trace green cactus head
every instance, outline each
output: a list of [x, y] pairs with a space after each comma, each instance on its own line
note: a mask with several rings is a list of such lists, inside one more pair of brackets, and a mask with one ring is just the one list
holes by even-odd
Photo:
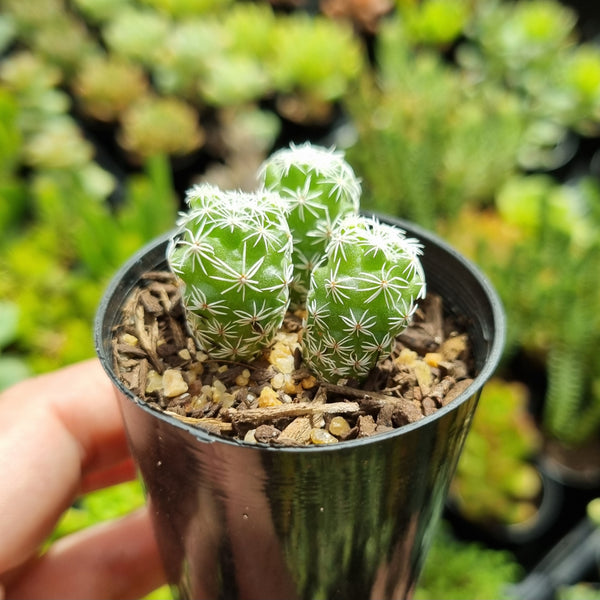
[[345, 160], [342, 152], [306, 143], [298, 146], [291, 145], [274, 153], [264, 162], [259, 171], [259, 179], [266, 189], [276, 192], [288, 203], [288, 222], [293, 238], [294, 276], [292, 286], [292, 300], [299, 304], [305, 302], [311, 270], [323, 255], [336, 220], [350, 214], [358, 214], [361, 186], [351, 167]]
[[333, 232], [324, 257], [313, 271], [306, 304], [307, 312], [303, 342], [303, 354], [310, 368], [323, 379], [336, 381], [341, 378], [363, 379], [381, 356], [390, 353], [396, 336], [407, 327], [416, 306], [415, 301], [425, 296], [425, 278], [419, 258], [421, 247], [414, 239], [406, 238], [402, 230], [365, 217], [351, 216], [343, 219]]
[[252, 193], [222, 191], [214, 186], [204, 184], [192, 188], [187, 195], [189, 210], [180, 220], [178, 233], [169, 244], [167, 258], [170, 267], [183, 283], [182, 301], [187, 314], [187, 320], [200, 348], [213, 357], [240, 360], [249, 360], [261, 352], [269, 343], [283, 322], [289, 302], [289, 286], [292, 275], [292, 240], [280, 199], [276, 195], [263, 191]]

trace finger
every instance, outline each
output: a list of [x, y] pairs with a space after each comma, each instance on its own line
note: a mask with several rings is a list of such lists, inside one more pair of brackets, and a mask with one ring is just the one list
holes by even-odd
[[108, 470], [128, 459], [128, 450], [118, 405], [113, 387], [97, 360], [91, 360], [56, 372], [31, 379], [16, 385], [0, 396], [0, 471], [3, 481], [0, 491], [0, 529], [2, 540], [0, 547], [0, 574], [27, 559], [51, 531], [60, 514], [70, 505], [82, 488], [82, 481], [92, 482], [95, 473]]
[[121, 519], [100, 524], [61, 539], [54, 543], [46, 553], [29, 566], [24, 577], [6, 583], [6, 597], [15, 600], [22, 598], [68, 599], [101, 598], [108, 600], [140, 598], [166, 582], [151, 525], [148, 510], [143, 508]]
[[86, 493], [135, 479], [137, 473], [133, 458], [128, 458], [121, 462], [104, 469], [95, 470], [83, 477], [80, 489], [80, 493]]

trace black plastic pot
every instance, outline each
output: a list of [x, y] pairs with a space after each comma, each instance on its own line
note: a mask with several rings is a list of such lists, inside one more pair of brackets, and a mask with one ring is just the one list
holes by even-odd
[[558, 439], [546, 438], [543, 451], [540, 457], [540, 464], [547, 475], [566, 487], [571, 487], [584, 490], [590, 490], [595, 494], [600, 492], [600, 440], [597, 436], [579, 445], [570, 447], [563, 444]]
[[96, 325], [96, 351], [118, 391], [131, 449], [143, 478], [168, 579], [180, 598], [330, 599], [407, 598], [412, 594], [446, 496], [481, 390], [500, 359], [504, 338], [504, 313], [498, 297], [484, 276], [458, 253], [430, 233], [400, 220], [381, 218], [406, 230], [424, 244], [423, 262], [429, 289], [441, 294], [448, 310], [469, 316], [477, 373], [473, 384], [454, 401], [431, 416], [388, 433], [327, 446], [294, 448], [276, 448], [225, 440], [153, 410], [127, 390], [114, 374], [110, 337], [124, 301], [142, 272], [164, 267], [165, 238], [156, 241], [130, 260], [115, 277], [100, 304]]

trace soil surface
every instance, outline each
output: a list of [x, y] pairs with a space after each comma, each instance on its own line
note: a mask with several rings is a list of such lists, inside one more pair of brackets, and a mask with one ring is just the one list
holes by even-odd
[[317, 380], [303, 364], [299, 343], [302, 335], [302, 312], [289, 313], [274, 342], [259, 358], [249, 363], [214, 360], [198, 349], [186, 326], [179, 288], [171, 272], [148, 272], [127, 300], [113, 337], [113, 355], [116, 371], [125, 385], [151, 406], [190, 424], [220, 435], [252, 443], [283, 445], [329, 444], [389, 431], [430, 415], [453, 400], [471, 384], [473, 375], [472, 356], [465, 319], [446, 314], [439, 296], [431, 293], [421, 302], [410, 327], [397, 338], [392, 354], [380, 361], [364, 382], [343, 381], [336, 385]]

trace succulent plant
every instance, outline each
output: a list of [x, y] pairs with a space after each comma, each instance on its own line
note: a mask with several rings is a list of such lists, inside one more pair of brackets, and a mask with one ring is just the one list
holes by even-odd
[[81, 60], [97, 53], [100, 49], [99, 45], [89, 32], [84, 22], [73, 14], [66, 12], [59, 12], [52, 20], [37, 28], [31, 39], [32, 47], [35, 53], [46, 58], [48, 62], [59, 67], [68, 78], [76, 71]]
[[529, 389], [520, 382], [497, 379], [489, 380], [482, 394], [469, 436], [458, 464], [456, 474], [452, 482], [450, 494], [458, 511], [469, 520], [489, 526], [523, 523], [534, 516], [537, 510], [542, 481], [532, 461], [542, 447], [542, 436], [528, 409]]
[[29, 38], [46, 25], [52, 24], [64, 14], [64, 0], [39, 0], [34, 1], [12, 0], [4, 0], [2, 3], [2, 11], [3, 15], [8, 15], [14, 22], [19, 30], [19, 34]]
[[267, 94], [271, 87], [271, 82], [264, 68], [258, 60], [243, 54], [229, 53], [216, 57], [206, 65], [205, 77], [199, 85], [201, 96], [207, 103], [216, 106], [237, 106], [257, 100]]
[[25, 142], [23, 150], [23, 157], [25, 163], [38, 169], [58, 169], [81, 168], [92, 160], [94, 151], [93, 146], [84, 137], [76, 122], [70, 117], [66, 115], [60, 115], [46, 122], [37, 133], [30, 136]]
[[205, 135], [198, 122], [198, 115], [195, 109], [188, 103], [174, 96], [166, 97], [161, 97], [150, 95], [144, 95], [128, 106], [121, 116], [121, 127], [118, 137], [119, 144], [124, 148], [135, 155], [146, 158], [157, 154], [184, 155], [192, 152], [199, 148], [204, 143]]
[[396, 336], [406, 328], [416, 307], [415, 301], [425, 296], [425, 278], [419, 259], [421, 248], [415, 239], [405, 237], [403, 231], [396, 227], [380, 223], [376, 219], [359, 216], [348, 216], [336, 227], [325, 256], [312, 273], [310, 288], [307, 299], [307, 314], [303, 343], [303, 354], [309, 366], [323, 378], [334, 380], [344, 377], [364, 378], [382, 355], [389, 354]]
[[117, 56], [106, 56], [98, 55], [83, 62], [74, 80], [72, 88], [77, 99], [86, 113], [102, 121], [116, 120], [123, 111], [146, 92], [149, 83], [141, 67]]
[[158, 90], [164, 94], [173, 94], [180, 98], [196, 103], [199, 99], [199, 87], [204, 78], [209, 64], [224, 55], [227, 47], [227, 34], [217, 19], [206, 16], [201, 19], [186, 19], [173, 24], [163, 46], [165, 50], [152, 66], [152, 78]]
[[19, 129], [26, 135], [35, 135], [47, 126], [48, 122], [59, 116], [63, 116], [70, 109], [70, 100], [67, 94], [59, 89], [62, 75], [60, 70], [55, 66], [48, 63], [43, 59], [27, 50], [21, 50], [4, 59], [0, 67], [0, 85], [14, 95], [18, 102], [19, 110], [17, 121]]
[[160, 58], [170, 31], [170, 22], [162, 15], [150, 9], [126, 6], [117, 11], [102, 30], [104, 40], [109, 50], [117, 55], [128, 59], [134, 62], [138, 62], [151, 68]]
[[321, 16], [312, 17], [307, 14], [298, 13], [287, 17], [278, 18], [272, 36], [272, 44], [276, 51], [272, 51], [267, 64], [277, 89], [282, 93], [289, 93], [310, 105], [324, 103], [329, 106], [348, 92], [352, 82], [356, 80], [364, 65], [360, 45], [349, 24], [331, 20]]
[[[216, 358], [240, 360], [254, 359], [274, 339], [289, 308], [292, 280], [300, 274], [300, 283], [307, 294], [298, 305], [306, 311], [302, 341], [302, 351], [307, 365], [320, 379], [364, 378], [382, 355], [389, 354], [395, 338], [409, 323], [418, 299], [425, 295], [424, 273], [418, 258], [421, 248], [417, 241], [406, 237], [401, 229], [358, 215], [360, 186], [341, 152], [305, 144], [278, 151], [263, 163], [260, 172], [264, 185], [255, 192], [223, 191], [216, 186], [206, 183], [192, 187], [186, 198], [189, 209], [181, 218], [179, 231], [168, 246], [167, 257], [171, 269], [184, 284], [182, 296], [190, 327], [201, 350]], [[316, 263], [313, 271], [306, 254]]]
[[294, 241], [294, 277], [292, 287], [292, 300], [301, 303], [305, 300], [311, 271], [323, 255], [336, 220], [350, 214], [358, 214], [361, 189], [360, 183], [341, 152], [306, 143], [298, 146], [291, 145], [272, 154], [260, 167], [259, 180], [270, 191], [277, 192], [288, 204], [288, 222]]
[[254, 58], [266, 64], [274, 59], [274, 51], [273, 38], [277, 25], [278, 20], [282, 15], [277, 15], [271, 4], [263, 3], [255, 3], [235, 2], [227, 11], [222, 13], [222, 22], [224, 29], [227, 33], [231, 51], [237, 54], [243, 54]]
[[279, 198], [267, 192], [246, 193], [221, 190], [213, 185], [196, 185], [188, 191], [189, 212], [180, 220], [180, 234], [173, 239], [166, 253], [171, 270], [185, 283], [182, 298], [190, 327], [201, 349], [213, 357], [248, 360], [254, 357], [267, 346], [283, 322], [289, 303], [289, 282], [292, 274], [291, 237]]

